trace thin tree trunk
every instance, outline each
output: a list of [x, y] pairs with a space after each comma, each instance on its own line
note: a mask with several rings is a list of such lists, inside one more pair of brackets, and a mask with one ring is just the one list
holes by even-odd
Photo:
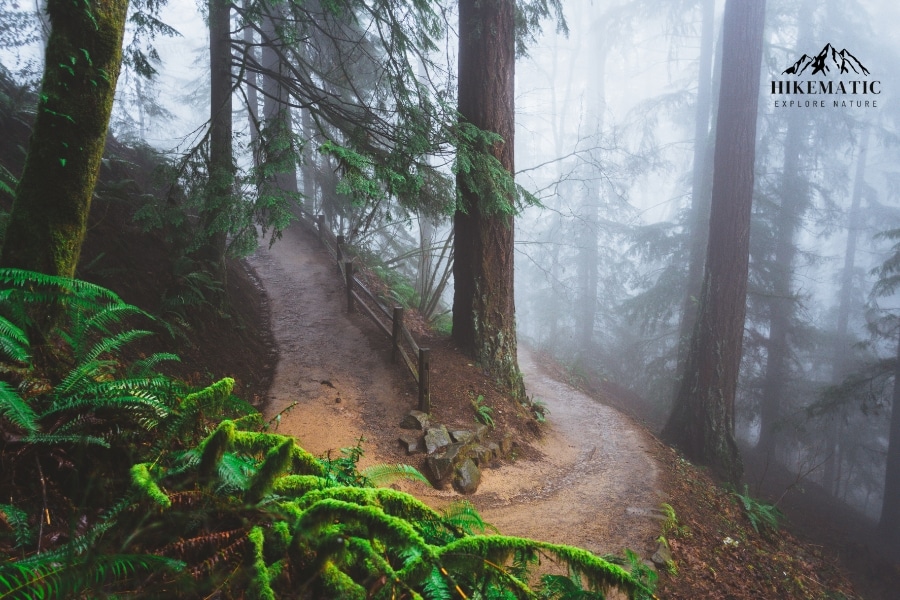
[[[865, 125], [861, 136], [847, 225], [847, 239], [841, 278], [835, 342], [833, 350], [831, 381], [833, 385], [839, 384], [847, 374], [847, 362], [845, 358], [850, 347], [851, 340], [848, 334], [854, 283], [855, 260], [860, 224], [860, 210], [865, 182], [865, 175], [870, 134], [869, 126]], [[838, 464], [840, 460], [840, 444], [841, 415], [831, 415], [826, 425], [826, 458], [824, 466], [823, 486], [833, 494], [837, 495], [838, 471]]]
[[682, 372], [688, 353], [689, 343], [697, 312], [697, 300], [701, 290], [708, 237], [710, 204], [711, 197], [712, 145], [713, 140], [710, 136], [710, 123], [712, 115], [714, 38], [715, 0], [701, 0], [702, 13], [701, 40], [698, 74], [698, 85], [695, 116], [692, 181], [692, 191], [690, 213], [690, 249], [686, 290], [683, 302], [679, 337], [678, 364], [677, 372]]
[[74, 276], [86, 230], [91, 201], [103, 153], [122, 56], [122, 43], [128, 4], [126, 0], [92, 1], [88, 6], [57, 0], [49, 0], [47, 8], [52, 27], [46, 47], [45, 68], [37, 112], [24, 168], [17, 187], [0, 259], [1, 265], [68, 277]]
[[[461, 205], [454, 215], [454, 269], [453, 338], [464, 352], [469, 353], [511, 393], [524, 396], [524, 386], [518, 369], [513, 276], [514, 224], [512, 215], [485, 211], [480, 199], [460, 175], [457, 182], [461, 197]], [[494, 145], [493, 153], [510, 175], [514, 172], [514, 40], [515, 0], [498, 0], [488, 3], [477, 0], [459, 0], [459, 77], [458, 106], [461, 117], [480, 129], [500, 134], [504, 142]]]
[[714, 177], [707, 258], [697, 321], [691, 341], [691, 350], [672, 413], [663, 431], [663, 437], [681, 448], [690, 459], [709, 466], [715, 473], [729, 481], [738, 482], [743, 469], [734, 435], [734, 402], [740, 363], [744, 325], [749, 255], [749, 234], [754, 175], [755, 140], [765, 6], [764, 0], [728, 0], [725, 8], [724, 25], [723, 72], [717, 123]]
[[775, 218], [776, 244], [771, 268], [773, 280], [769, 300], [769, 333], [764, 381], [763, 380], [760, 420], [760, 433], [756, 449], [763, 452], [775, 452], [776, 436], [780, 421], [781, 404], [788, 381], [789, 365], [791, 354], [789, 339], [795, 303], [793, 287], [793, 269], [797, 251], [794, 237], [800, 225], [801, 217], [807, 205], [807, 189], [801, 171], [801, 155], [804, 151], [806, 121], [800, 111], [793, 111], [789, 116], [785, 137], [780, 206]]

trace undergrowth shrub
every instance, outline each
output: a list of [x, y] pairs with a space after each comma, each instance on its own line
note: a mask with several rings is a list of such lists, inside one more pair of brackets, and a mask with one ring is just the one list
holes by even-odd
[[[270, 432], [257, 411], [231, 394], [233, 382], [227, 378], [202, 389], [192, 389], [153, 371], [157, 364], [173, 357], [160, 354], [126, 366], [117, 351], [140, 334], [126, 325], [126, 316], [142, 316], [112, 294], [95, 286], [22, 272], [0, 271], [0, 346], [3, 382], [0, 391], [0, 452], [6, 503], [0, 506], [0, 599], [22, 598], [153, 597], [176, 598], [536, 598], [560, 598], [574, 587], [597, 596], [608, 587], [620, 588], [633, 598], [650, 597], [650, 588], [618, 565], [577, 548], [496, 534], [465, 502], [440, 513], [405, 493], [372, 485], [393, 477], [425, 478], [409, 467], [382, 465], [359, 471], [360, 445], [336, 459], [313, 457], [290, 437]], [[65, 309], [54, 336], [64, 375], [56, 380], [35, 371], [31, 362], [26, 311], [16, 302], [52, 303]], [[529, 571], [544, 557], [568, 568], [570, 586], [545, 583], [533, 590]]]

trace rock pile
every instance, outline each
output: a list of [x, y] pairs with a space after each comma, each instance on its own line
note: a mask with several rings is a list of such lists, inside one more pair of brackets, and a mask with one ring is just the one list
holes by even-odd
[[501, 438], [500, 443], [486, 440], [490, 431], [489, 426], [477, 423], [473, 429], [450, 429], [442, 424], [431, 424], [429, 415], [420, 411], [412, 410], [402, 420], [400, 427], [411, 432], [399, 435], [399, 441], [409, 454], [425, 453], [428, 473], [434, 484], [439, 487], [450, 481], [456, 490], [464, 494], [470, 494], [476, 491], [481, 479], [481, 469], [499, 459], [509, 456], [514, 446], [513, 436], [508, 433]]

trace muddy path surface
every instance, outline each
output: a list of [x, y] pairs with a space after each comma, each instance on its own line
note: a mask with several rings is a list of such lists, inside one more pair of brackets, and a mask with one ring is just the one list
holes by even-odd
[[[296, 436], [305, 448], [317, 455], [337, 455], [340, 448], [355, 445], [360, 436], [366, 438], [363, 464], [409, 462], [397, 443], [400, 419], [414, 404], [414, 384], [387, 360], [386, 341], [375, 335], [375, 327], [360, 314], [346, 314], [343, 286], [334, 264], [314, 236], [296, 226], [270, 249], [262, 249], [249, 260], [269, 296], [272, 328], [280, 356], [265, 413], [270, 418], [280, 414], [279, 432]], [[598, 553], [619, 553], [625, 546], [646, 555], [660, 527], [654, 512], [665, 499], [653, 450], [658, 442], [626, 416], [559, 381], [543, 370], [529, 351], [520, 348], [520, 364], [529, 394], [545, 403], [549, 410], [549, 424], [543, 438], [536, 445], [541, 458], [514, 460], [485, 471], [478, 491], [469, 497], [486, 519], [504, 533], [576, 545]], [[460, 497], [450, 489], [436, 490], [417, 484], [403, 484], [403, 488], [438, 508]]]

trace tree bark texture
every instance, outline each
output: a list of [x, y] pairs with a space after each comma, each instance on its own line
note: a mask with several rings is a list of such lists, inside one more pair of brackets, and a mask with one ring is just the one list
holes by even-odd
[[224, 278], [225, 269], [226, 235], [230, 210], [232, 205], [235, 171], [233, 159], [232, 85], [231, 62], [231, 20], [230, 3], [226, 0], [209, 0], [210, 56], [210, 84], [209, 182], [202, 215], [204, 239], [199, 250], [199, 257], [210, 262], [219, 277]]
[[128, 0], [80, 0], [75, 2], [48, 0], [47, 9], [52, 26], [45, 53], [45, 67], [34, 125], [24, 168], [18, 184], [0, 259], [2, 265], [68, 277], [74, 276], [86, 230], [91, 201], [103, 153], [122, 55], [122, 44]]
[[736, 483], [742, 474], [742, 464], [734, 436], [734, 404], [743, 338], [749, 256], [749, 234], [754, 176], [755, 141], [765, 5], [764, 0], [727, 0], [724, 21], [723, 73], [719, 101], [708, 250], [698, 316], [691, 340], [690, 352], [672, 413], [663, 431], [664, 438], [682, 449], [689, 459], [710, 466], [717, 476]]
[[[486, 212], [482, 200], [458, 176], [457, 183], [460, 194], [460, 205], [454, 216], [454, 266], [453, 337], [462, 350], [473, 356], [488, 372], [513, 393], [524, 397], [524, 387], [518, 370], [513, 275], [514, 221], [512, 215]], [[493, 153], [507, 171], [514, 174], [514, 22], [515, 0], [460, 0], [459, 7], [458, 107], [461, 118], [481, 129], [499, 134], [503, 141], [494, 146]]]

